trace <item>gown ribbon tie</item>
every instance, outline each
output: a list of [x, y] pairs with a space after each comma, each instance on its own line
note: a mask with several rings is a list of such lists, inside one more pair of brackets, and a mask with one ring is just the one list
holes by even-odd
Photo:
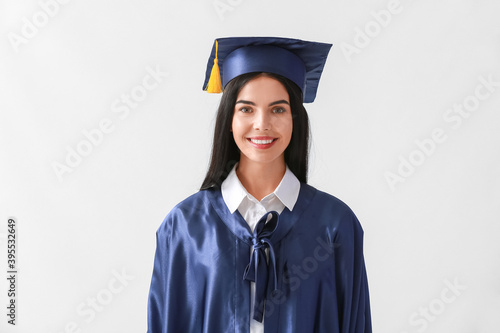
[[[254, 309], [253, 319], [262, 322], [264, 313], [269, 276], [272, 276], [274, 288], [273, 293], [277, 291], [277, 277], [276, 258], [272, 243], [270, 239], [273, 233], [276, 229], [278, 225], [278, 220], [279, 216], [277, 212], [272, 211], [265, 214], [258, 222], [255, 228], [252, 240], [253, 246], [253, 250], [250, 257], [250, 261], [245, 270], [243, 278], [245, 280], [255, 282]], [[269, 255], [270, 263], [267, 262], [266, 249], [269, 248]], [[270, 214], [271, 218], [267, 221]]]

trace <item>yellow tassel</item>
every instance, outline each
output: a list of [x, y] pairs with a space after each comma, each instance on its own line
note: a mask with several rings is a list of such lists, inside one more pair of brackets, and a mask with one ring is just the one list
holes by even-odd
[[214, 64], [212, 68], [209, 80], [207, 86], [205, 90], [209, 93], [220, 93], [224, 90], [222, 90], [222, 86], [219, 67], [218, 64], [218, 42], [216, 39], [216, 51], [215, 55]]

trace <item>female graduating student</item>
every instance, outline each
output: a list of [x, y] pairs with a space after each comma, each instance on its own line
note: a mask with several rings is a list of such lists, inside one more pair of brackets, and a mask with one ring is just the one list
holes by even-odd
[[227, 332], [304, 333], [314, 332], [371, 333], [371, 320], [367, 280], [363, 255], [363, 230], [351, 209], [340, 200], [307, 184], [309, 122], [303, 103], [314, 101], [318, 84], [331, 44], [304, 41], [295, 39], [268, 37], [217, 38], [209, 59], [204, 89], [210, 92], [223, 92], [217, 116], [210, 166], [200, 191], [181, 202], [169, 213], [157, 231], [157, 246], [148, 304], [148, 332], [153, 333], [223, 333]]

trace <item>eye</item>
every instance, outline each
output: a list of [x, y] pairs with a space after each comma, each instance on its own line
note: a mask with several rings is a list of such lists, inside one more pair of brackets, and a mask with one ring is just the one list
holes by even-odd
[[282, 113], [286, 112], [286, 109], [282, 107], [277, 107], [273, 109], [272, 112], [275, 113]]
[[238, 110], [244, 113], [248, 113], [252, 112], [252, 109], [248, 107], [242, 107]]

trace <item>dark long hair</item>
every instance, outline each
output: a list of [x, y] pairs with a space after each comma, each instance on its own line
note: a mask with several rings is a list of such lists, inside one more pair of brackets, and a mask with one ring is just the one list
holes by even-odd
[[303, 97], [300, 88], [290, 80], [282, 76], [270, 73], [264, 73], [259, 72], [243, 74], [233, 79], [227, 84], [223, 93], [217, 113], [211, 157], [208, 171], [200, 189], [203, 190], [214, 187], [219, 188], [233, 167], [240, 160], [240, 152], [235, 142], [231, 132], [233, 115], [237, 97], [244, 85], [254, 78], [260, 75], [264, 75], [275, 79], [282, 83], [286, 89], [289, 96], [293, 122], [293, 129], [290, 143], [284, 152], [285, 162], [300, 182], [307, 183], [308, 158], [309, 146], [309, 121], [307, 113], [303, 105]]

